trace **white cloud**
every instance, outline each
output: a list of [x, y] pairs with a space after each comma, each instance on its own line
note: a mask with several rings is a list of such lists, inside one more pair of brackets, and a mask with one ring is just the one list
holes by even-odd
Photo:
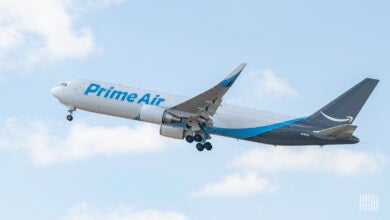
[[252, 103], [256, 102], [261, 103], [269, 102], [275, 100], [280, 100], [288, 98], [294, 98], [298, 97], [298, 92], [287, 83], [284, 79], [280, 78], [273, 72], [269, 70], [263, 70], [261, 71], [253, 71], [247, 74], [242, 74], [240, 80], [236, 83], [234, 91], [234, 96], [227, 102], [242, 105], [248, 105], [248, 103]]
[[255, 173], [251, 172], [252, 173], [247, 173], [243, 175], [239, 173], [232, 174], [224, 177], [224, 179], [218, 182], [214, 183], [210, 183], [204, 186], [199, 190], [193, 193], [194, 197], [209, 196], [215, 196], [232, 197], [249, 195], [259, 193], [266, 193], [275, 191], [276, 187], [272, 185], [268, 179], [259, 176]]
[[18, 44], [22, 43], [22, 38], [21, 34], [20, 34], [13, 29], [9, 27], [0, 27], [0, 47], [2, 50], [6, 50], [17, 46]]
[[258, 193], [267, 193], [276, 191], [277, 187], [266, 178], [258, 176], [259, 174], [285, 172], [323, 172], [338, 175], [348, 175], [371, 174], [380, 171], [384, 166], [386, 161], [383, 155], [351, 150], [307, 147], [303, 148], [281, 147], [273, 148], [266, 147], [252, 149], [245, 152], [240, 155], [229, 164], [229, 168], [241, 168], [244, 174], [239, 172], [226, 176], [221, 181], [207, 184], [197, 191], [192, 194], [196, 197], [212, 196], [229, 197], [235, 197], [248, 195], [252, 195]]
[[91, 1], [93, 2], [91, 3], [96, 2], [100, 5], [105, 6], [111, 4], [120, 4], [124, 2], [126, 0], [89, 0]]
[[125, 126], [108, 127], [102, 126], [90, 126], [80, 122], [69, 125], [66, 134], [58, 134], [64, 131], [65, 125], [50, 125], [39, 120], [34, 121], [15, 119], [10, 118], [6, 120], [0, 139], [0, 146], [7, 147], [19, 147], [23, 149], [27, 149], [32, 158], [36, 163], [44, 165], [62, 161], [85, 159], [93, 156], [100, 155], [112, 156], [122, 154], [136, 154], [160, 151], [165, 148], [168, 140], [160, 136], [156, 127], [149, 124], [144, 124], [138, 127], [132, 128]]
[[134, 211], [131, 207], [127, 206], [121, 206], [115, 207], [105, 211], [93, 210], [89, 208], [87, 203], [83, 203], [78, 205], [70, 210], [66, 216], [61, 219], [64, 220], [184, 220], [188, 219], [187, 216], [181, 213], [173, 211], [145, 210], [146, 211]]
[[378, 154], [365, 153], [360, 151], [343, 149], [317, 148], [308, 147], [297, 149], [286, 147], [268, 148], [256, 148], [243, 153], [231, 163], [231, 166], [264, 172], [272, 173], [284, 171], [317, 172], [325, 172], [340, 175], [351, 175], [377, 172], [381, 170], [384, 165], [384, 157]]
[[[76, 22], [80, 15], [76, 13], [83, 1], [65, 0], [11, 0], [13, 1], [0, 0], [0, 66], [10, 68], [21, 65], [28, 67], [40, 62], [68, 58], [83, 58], [89, 55], [93, 50], [95, 46], [93, 35], [89, 27]], [[118, 4], [122, 2], [121, 0], [96, 0], [94, 1], [88, 1], [90, 5], [99, 5]]]

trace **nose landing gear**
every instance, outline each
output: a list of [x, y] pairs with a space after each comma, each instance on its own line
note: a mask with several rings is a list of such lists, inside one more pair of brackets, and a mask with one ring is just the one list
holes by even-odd
[[76, 108], [72, 107], [70, 107], [68, 111], [69, 113], [66, 117], [66, 118], [68, 121], [72, 121], [73, 119], [73, 112], [76, 111]]

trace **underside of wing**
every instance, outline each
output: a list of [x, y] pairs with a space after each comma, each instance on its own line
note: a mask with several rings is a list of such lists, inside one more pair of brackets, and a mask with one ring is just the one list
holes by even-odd
[[170, 110], [174, 110], [188, 113], [193, 114], [197, 114], [201, 111], [207, 111], [210, 116], [214, 115], [216, 111], [221, 103], [223, 95], [226, 93], [238, 77], [246, 65], [244, 62], [235, 69], [222, 81], [217, 85], [210, 89], [190, 99], [171, 108]]
[[167, 110], [179, 117], [186, 118], [187, 125], [191, 127], [195, 127], [195, 130], [199, 129], [203, 123], [209, 126], [212, 126], [212, 122], [211, 118], [216, 112], [222, 102], [223, 97], [233, 84], [247, 64], [243, 63], [236, 68], [223, 80], [221, 82], [210, 89], [173, 107]]

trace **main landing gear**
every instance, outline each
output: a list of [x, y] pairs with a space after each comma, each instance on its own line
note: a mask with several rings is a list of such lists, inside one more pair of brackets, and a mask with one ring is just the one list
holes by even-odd
[[202, 135], [198, 134], [193, 135], [195, 136], [189, 135], [185, 137], [187, 138], [185, 138], [188, 143], [193, 143], [194, 141], [197, 142], [196, 147], [197, 150], [199, 151], [203, 151], [205, 148], [208, 151], [212, 150], [212, 144], [209, 142], [202, 143], [203, 139]]
[[197, 142], [196, 147], [198, 151], [203, 151], [205, 149], [209, 151], [212, 150], [212, 144], [209, 142], [205, 142], [204, 144], [200, 143], [198, 143]]
[[73, 112], [76, 111], [76, 108], [72, 107], [70, 109], [69, 107], [68, 113], [69, 111], [69, 115], [66, 116], [66, 118], [68, 121], [72, 121], [73, 119]]

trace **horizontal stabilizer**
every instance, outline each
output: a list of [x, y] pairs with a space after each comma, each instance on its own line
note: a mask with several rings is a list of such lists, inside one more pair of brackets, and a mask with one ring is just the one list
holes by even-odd
[[357, 127], [356, 125], [352, 125], [346, 124], [344, 125], [333, 127], [319, 131], [314, 131], [314, 133], [324, 136], [342, 138], [351, 137], [356, 129]]

